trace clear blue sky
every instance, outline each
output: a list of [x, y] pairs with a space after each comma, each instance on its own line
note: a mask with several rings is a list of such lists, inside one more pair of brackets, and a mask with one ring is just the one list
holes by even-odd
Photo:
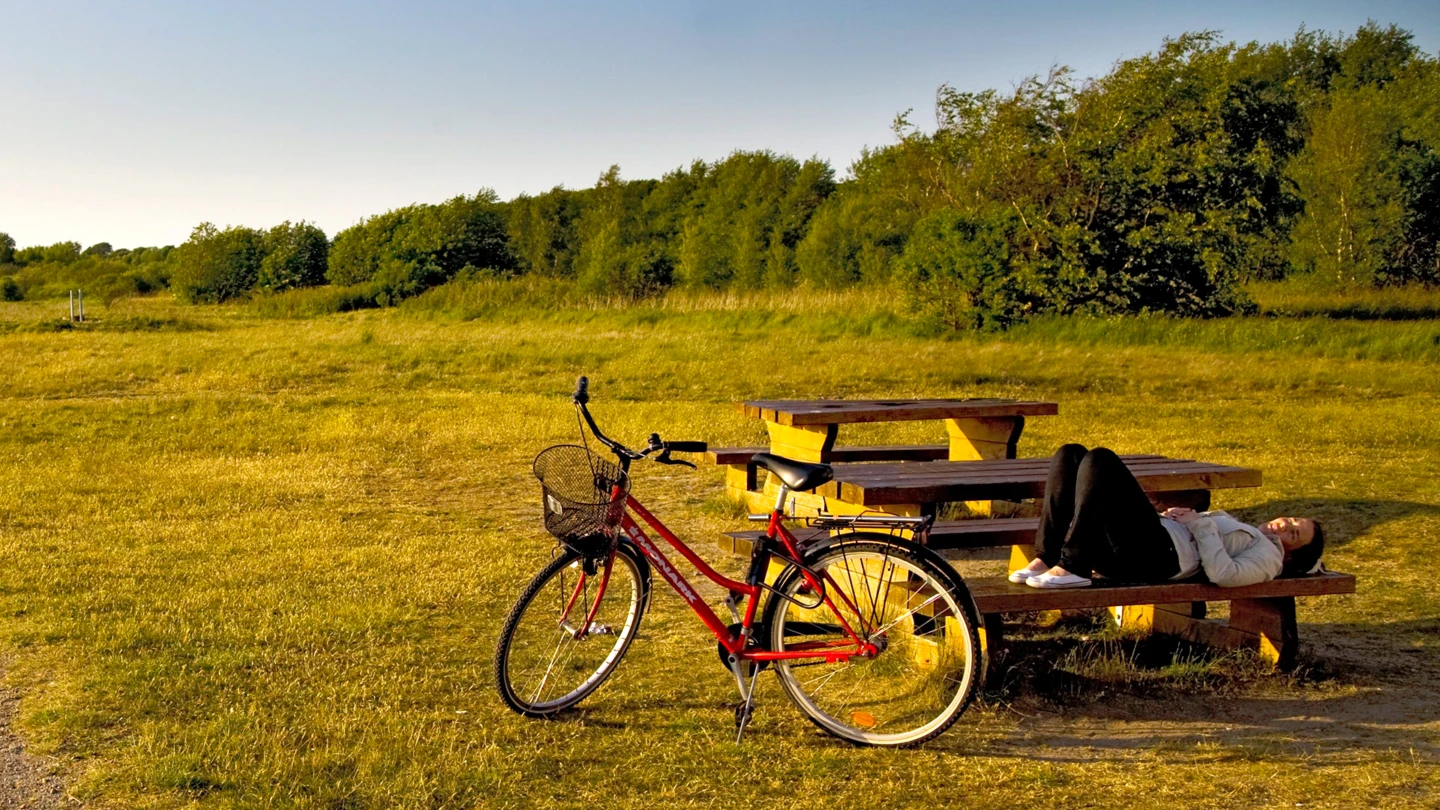
[[719, 2], [505, 3], [483, 2], [89, 2], [0, 0], [0, 228], [25, 246], [69, 239], [126, 246], [179, 243], [199, 221], [267, 227], [285, 219], [309, 219], [332, 233], [370, 214], [492, 187], [505, 198], [558, 186], [587, 187], [613, 162], [627, 178], [654, 177], [696, 158], [717, 159], [736, 149], [762, 149], [827, 159], [842, 173], [864, 146], [888, 144], [893, 116], [914, 107], [916, 123], [929, 124], [935, 88], [946, 81], [962, 89], [1005, 88], [1054, 64], [1068, 64], [1084, 75], [1103, 74], [1115, 60], [1154, 50], [1166, 35], [1211, 28], [1236, 41], [1288, 39], [1299, 28], [1352, 31], [1368, 18], [1409, 28], [1424, 51], [1440, 50], [1440, 2], [1245, 2], [1163, 3]]

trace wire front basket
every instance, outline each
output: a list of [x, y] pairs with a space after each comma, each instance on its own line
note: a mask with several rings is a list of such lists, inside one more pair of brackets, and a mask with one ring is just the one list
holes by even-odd
[[[617, 539], [617, 529], [624, 511], [624, 496], [629, 484], [627, 477], [618, 465], [581, 446], [573, 445], [556, 445], [543, 450], [534, 461], [534, 474], [542, 484], [545, 528], [566, 546], [587, 557], [603, 557], [613, 549]], [[614, 497], [617, 484], [620, 488], [619, 498]]]

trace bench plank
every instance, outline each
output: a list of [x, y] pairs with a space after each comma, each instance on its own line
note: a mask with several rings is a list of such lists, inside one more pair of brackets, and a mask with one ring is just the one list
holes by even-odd
[[1011, 583], [1004, 577], [970, 578], [966, 580], [981, 614], [1110, 607], [1116, 605], [1134, 605], [1308, 596], [1355, 593], [1356, 583], [1353, 575], [1335, 571], [1306, 577], [1282, 578], [1246, 587], [1224, 588], [1203, 582], [1184, 582], [1138, 585], [1095, 586], [1084, 588], [1045, 590]]

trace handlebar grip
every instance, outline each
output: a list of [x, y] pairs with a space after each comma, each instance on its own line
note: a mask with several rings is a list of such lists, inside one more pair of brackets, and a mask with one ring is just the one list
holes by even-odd
[[572, 398], [576, 404], [586, 404], [588, 401], [588, 378], [582, 375], [578, 378], [575, 391]]
[[669, 450], [676, 452], [689, 453], [702, 453], [707, 451], [708, 447], [708, 443], [699, 441], [672, 441], [664, 443]]

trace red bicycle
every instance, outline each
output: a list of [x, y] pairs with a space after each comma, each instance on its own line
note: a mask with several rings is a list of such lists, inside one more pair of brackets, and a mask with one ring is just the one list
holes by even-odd
[[[788, 529], [785, 507], [790, 492], [813, 489], [831, 479], [830, 465], [799, 462], [762, 452], [751, 462], [782, 481], [774, 510], [750, 519], [765, 521], [768, 530], [756, 544], [743, 582], [720, 575], [629, 493], [631, 462], [642, 459], [694, 467], [669, 455], [705, 451], [704, 442], [665, 442], [655, 433], [639, 452], [603, 436], [588, 408], [587, 379], [581, 376], [572, 401], [593, 437], [616, 455], [614, 463], [579, 445], [557, 445], [538, 454], [534, 469], [541, 482], [547, 529], [562, 542], [562, 552], [528, 584], [504, 622], [493, 663], [501, 699], [515, 712], [543, 718], [573, 706], [597, 689], [614, 671], [635, 638], [650, 597], [653, 566], [717, 638], [720, 659], [738, 684], [741, 700], [736, 710], [737, 742], [743, 735], [754, 705], [754, 686], [761, 670], [772, 667], [787, 695], [807, 717], [829, 733], [856, 744], [901, 746], [921, 744], [949, 728], [972, 701], [981, 680], [977, 609], [961, 577], [923, 543], [933, 519], [872, 515], [805, 518], [831, 533], [806, 546]], [[642, 521], [706, 578], [725, 589], [733, 623], [724, 623], [641, 527]], [[921, 542], [896, 536], [903, 531]]]

